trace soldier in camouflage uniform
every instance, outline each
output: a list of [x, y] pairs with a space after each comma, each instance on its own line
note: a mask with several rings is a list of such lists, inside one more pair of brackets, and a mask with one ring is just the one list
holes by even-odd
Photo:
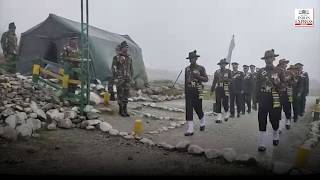
[[245, 110], [246, 104], [248, 108], [247, 112], [250, 113], [251, 111], [251, 96], [253, 88], [252, 74], [249, 71], [249, 66], [247, 65], [243, 65], [244, 76], [243, 85], [243, 92], [244, 90], [242, 101], [242, 114], [245, 114]]
[[[108, 91], [110, 94], [110, 99], [111, 101], [115, 101], [116, 100], [115, 95], [115, 93], [113, 89], [114, 82], [113, 75], [108, 82]], [[120, 53], [120, 45], [118, 45], [115, 50], [116, 51], [116, 55], [119, 55]]]
[[252, 82], [252, 95], [251, 93], [252, 101], [252, 109], [256, 111], [257, 110], [257, 106], [256, 93], [255, 94], [256, 90], [256, 83], [257, 75], [256, 66], [254, 65], [250, 65], [251, 78]]
[[230, 88], [230, 113], [231, 113], [230, 117], [233, 118], [235, 115], [235, 103], [236, 101], [237, 111], [237, 117], [239, 118], [242, 107], [241, 102], [241, 97], [243, 94], [243, 80], [244, 76], [243, 72], [239, 71], [238, 69], [238, 65], [240, 65], [236, 62], [233, 62], [232, 65], [233, 70], [232, 73], [232, 80]]
[[232, 80], [232, 75], [231, 70], [227, 69], [226, 70], [226, 65], [229, 64], [226, 60], [225, 57], [223, 60], [222, 58], [218, 64], [219, 66], [220, 64], [220, 69], [216, 70], [214, 74], [214, 79], [211, 88], [211, 93], [215, 92], [216, 102], [214, 112], [218, 114], [217, 115], [216, 123], [222, 123], [222, 116], [221, 105], [222, 103], [225, 112], [224, 119], [226, 121], [227, 121], [230, 115], [229, 114], [229, 104], [230, 88], [230, 84]]
[[[294, 82], [294, 77], [291, 71], [289, 71], [286, 69], [289, 62], [289, 60], [284, 59], [280, 59], [277, 67], [283, 72], [285, 76], [284, 81], [281, 87], [280, 92], [280, 97], [281, 107], [283, 110], [285, 114], [286, 118], [285, 124], [287, 129], [290, 129], [291, 123], [291, 108], [292, 110], [291, 104], [293, 100], [293, 91], [292, 86]], [[282, 128], [283, 127], [280, 127], [280, 131]]]
[[16, 27], [13, 21], [12, 23], [9, 24], [9, 30], [2, 35], [1, 38], [1, 45], [6, 62], [6, 67], [7, 71], [11, 73], [15, 73], [16, 71], [16, 65], [17, 47], [17, 37], [15, 32], [16, 28]]
[[299, 77], [301, 78], [302, 82], [302, 86], [303, 88], [301, 94], [300, 114], [298, 115], [303, 116], [305, 112], [306, 99], [306, 95], [307, 97], [309, 93], [309, 78], [308, 73], [303, 71], [303, 64], [299, 63], [295, 64], [295, 65], [297, 68], [297, 72]]
[[130, 116], [128, 113], [127, 108], [129, 93], [130, 87], [133, 82], [133, 70], [132, 59], [128, 54], [128, 49], [129, 47], [126, 41], [123, 41], [119, 46], [119, 54], [115, 56], [114, 56], [112, 64], [112, 70], [114, 83], [116, 83], [119, 108], [119, 114], [124, 117], [128, 117]]
[[188, 123], [188, 128], [186, 134], [185, 132], [185, 136], [192, 136], [194, 131], [193, 128], [194, 124], [193, 119], [193, 111], [194, 109], [197, 115], [200, 120], [200, 131], [204, 131], [206, 122], [205, 119], [202, 107], [202, 103], [203, 91], [204, 87], [202, 83], [204, 82], [208, 82], [208, 76], [207, 76], [205, 68], [202, 66], [197, 64], [196, 62], [199, 56], [196, 50], [190, 52], [188, 57], [186, 59], [190, 59], [190, 64], [189, 66], [185, 68], [185, 95], [186, 101], [185, 99], [186, 107], [186, 120]]
[[281, 70], [273, 65], [273, 62], [278, 55], [274, 53], [273, 49], [265, 52], [265, 56], [260, 59], [265, 59], [266, 67], [260, 69], [258, 73], [257, 72], [256, 97], [258, 98], [259, 106], [258, 114], [259, 128], [259, 140], [258, 151], [265, 151], [266, 147], [267, 131], [266, 133], [267, 121], [268, 116], [269, 114], [269, 119], [273, 129], [273, 145], [277, 146], [279, 142], [279, 122], [281, 118], [281, 110], [280, 99], [279, 97], [281, 85], [284, 81], [284, 76]]
[[[78, 37], [74, 36], [76, 37], [71, 37], [68, 42], [64, 47], [63, 49], [62, 56], [63, 61], [68, 61], [68, 64], [71, 66], [66, 68], [70, 68], [69, 77], [70, 79], [79, 80], [80, 76], [80, 71], [81, 55], [80, 50], [78, 46]], [[77, 86], [76, 84], [69, 84], [68, 87], [68, 92], [73, 93], [75, 93]]]

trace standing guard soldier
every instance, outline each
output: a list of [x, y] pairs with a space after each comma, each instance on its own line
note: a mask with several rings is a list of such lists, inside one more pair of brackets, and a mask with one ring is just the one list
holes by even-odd
[[[291, 104], [293, 100], [293, 91], [292, 86], [294, 82], [293, 76], [292, 72], [287, 70], [287, 66], [290, 60], [282, 59], [280, 60], [279, 61], [278, 68], [283, 72], [284, 76], [285, 77], [280, 90], [280, 97], [281, 107], [283, 110], [285, 114], [286, 119], [285, 122], [286, 129], [290, 129], [291, 123], [291, 108], [292, 110]], [[281, 124], [280, 126], [280, 130], [282, 130]]]
[[250, 113], [251, 111], [251, 97], [253, 85], [252, 82], [252, 75], [249, 71], [249, 66], [247, 65], [243, 65], [244, 76], [243, 85], [243, 92], [244, 90], [242, 101], [242, 114], [245, 114], [246, 104], [248, 108], [247, 112]]
[[308, 73], [303, 71], [303, 64], [299, 63], [295, 64], [295, 65], [297, 68], [298, 75], [299, 75], [302, 81], [302, 84], [303, 88], [301, 94], [300, 114], [298, 115], [303, 116], [305, 112], [306, 99], [306, 95], [307, 97], [309, 93], [309, 78]]
[[132, 60], [130, 56], [128, 54], [128, 47], [129, 47], [126, 41], [123, 41], [119, 46], [119, 54], [115, 55], [113, 59], [112, 65], [113, 79], [115, 84], [116, 84], [118, 100], [119, 110], [119, 114], [124, 117], [128, 117], [130, 116], [128, 113], [127, 108], [129, 93], [131, 83], [133, 83], [133, 71]]
[[186, 134], [185, 132], [185, 136], [192, 136], [194, 131], [193, 112], [194, 109], [196, 113], [197, 114], [200, 121], [200, 131], [204, 131], [206, 122], [202, 107], [202, 103], [203, 91], [204, 87], [202, 83], [204, 82], [208, 82], [208, 77], [206, 73], [206, 71], [204, 67], [196, 63], [197, 59], [201, 56], [197, 55], [197, 50], [193, 50], [195, 51], [190, 52], [188, 57], [186, 59], [190, 59], [190, 64], [189, 66], [185, 68], [185, 95], [186, 101], [185, 99], [186, 106], [185, 104], [186, 110], [186, 120], [188, 123], [188, 128]]
[[243, 72], [239, 71], [238, 69], [238, 65], [240, 65], [236, 62], [233, 62], [232, 65], [233, 70], [232, 73], [232, 79], [230, 87], [230, 113], [232, 114], [229, 116], [233, 118], [235, 115], [235, 103], [236, 101], [237, 111], [237, 116], [239, 119], [242, 106], [241, 101], [241, 97], [243, 93], [243, 80], [244, 76]]
[[300, 111], [300, 106], [299, 104], [301, 100], [301, 93], [303, 88], [302, 86], [302, 82], [301, 78], [299, 78], [297, 71], [297, 69], [295, 65], [290, 65], [290, 68], [289, 66], [288, 71], [290, 71], [293, 76], [292, 83], [292, 100], [293, 117], [294, 122], [295, 122], [299, 119], [298, 118]]
[[1, 35], [1, 45], [6, 62], [5, 67], [6, 65], [6, 70], [11, 73], [15, 73], [16, 71], [16, 65], [17, 47], [17, 37], [15, 32], [16, 28], [16, 27], [13, 21], [12, 23], [9, 24], [9, 30]]
[[[114, 77], [112, 76], [108, 82], [108, 91], [110, 94], [110, 99], [111, 101], [115, 101], [116, 100], [115, 95], [114, 88], [113, 90], [114, 82]], [[116, 54], [117, 55], [121, 54], [120, 53], [120, 45], [119, 45], [115, 48]], [[115, 72], [115, 70], [113, 66], [110, 68], [112, 68], [112, 72]]]
[[259, 104], [258, 114], [259, 130], [260, 134], [259, 139], [258, 151], [262, 151], [262, 152], [266, 150], [266, 145], [267, 133], [266, 131], [268, 114], [273, 130], [273, 145], [277, 146], [279, 142], [279, 121], [281, 118], [281, 111], [279, 95], [280, 91], [279, 90], [283, 81], [284, 76], [282, 72], [276, 67], [274, 67], [273, 62], [278, 55], [274, 53], [274, 49], [265, 52], [265, 55], [261, 59], [265, 60], [266, 67], [260, 69], [257, 75], [257, 84], [256, 88], [257, 92], [256, 91]]
[[252, 109], [256, 111], [257, 111], [257, 107], [256, 92], [255, 94], [256, 90], [256, 86], [257, 72], [254, 70], [256, 70], [256, 66], [254, 65], [250, 65], [250, 69], [252, 78], [251, 77], [252, 83], [252, 91], [251, 95], [252, 99]]
[[222, 118], [221, 105], [222, 103], [225, 113], [224, 120], [227, 121], [229, 117], [229, 104], [230, 88], [230, 84], [232, 80], [232, 75], [231, 70], [227, 69], [226, 70], [226, 65], [229, 64], [226, 60], [225, 57], [223, 60], [222, 58], [218, 64], [219, 66], [220, 64], [220, 69], [216, 70], [214, 74], [214, 79], [211, 88], [211, 93], [215, 92], [216, 101], [216, 105], [214, 110], [217, 115], [216, 123], [222, 123]]

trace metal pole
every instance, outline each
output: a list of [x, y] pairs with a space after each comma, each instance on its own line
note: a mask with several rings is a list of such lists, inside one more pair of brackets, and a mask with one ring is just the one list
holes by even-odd
[[182, 72], [182, 70], [181, 70], [173, 85], [172, 87], [173, 89], [175, 85], [180, 76]]
[[90, 50], [89, 45], [90, 47], [89, 38], [89, 5], [88, 0], [86, 0], [86, 20], [87, 26], [86, 39], [87, 37], [86, 41], [87, 45], [86, 43], [87, 49], [86, 55], [87, 61], [86, 65], [87, 77], [86, 81], [87, 81], [87, 97], [86, 101], [87, 99], [87, 104], [89, 104], [90, 100], [90, 70], [89, 68], [90, 64], [89, 60], [90, 56]]
[[80, 103], [80, 109], [81, 115], [83, 115], [84, 103], [84, 77], [82, 76], [84, 76], [83, 72], [84, 73], [83, 69], [84, 63], [83, 65], [84, 61], [84, 57], [83, 59], [84, 55], [84, 35], [83, 33], [84, 29], [83, 24], [84, 26], [83, 18], [84, 20], [83, 15], [83, 0], [81, 0], [81, 68], [80, 72], [81, 78], [81, 86]]

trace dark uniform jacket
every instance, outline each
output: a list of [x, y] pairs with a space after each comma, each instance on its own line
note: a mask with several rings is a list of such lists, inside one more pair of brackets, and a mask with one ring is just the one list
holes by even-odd
[[302, 94], [306, 96], [307, 95], [309, 94], [309, 77], [307, 72], [302, 72], [300, 75], [301, 78], [303, 82], [303, 89]]
[[232, 71], [232, 80], [230, 86], [230, 92], [233, 93], [241, 93], [241, 92], [243, 89], [243, 80], [244, 76], [243, 72], [239, 71]]
[[265, 67], [259, 70], [258, 74], [257, 75], [256, 94], [256, 97], [259, 99], [261, 95], [261, 93], [268, 93], [272, 94], [273, 91], [278, 93], [279, 94], [281, 89], [283, 85], [282, 84], [284, 81], [284, 75], [282, 71], [278, 68], [273, 66], [269, 67]]
[[[203, 88], [203, 86], [202, 82], [207, 82], [208, 80], [208, 76], [207, 76], [205, 68], [203, 66], [196, 64], [195, 66], [191, 66], [191, 65], [185, 68], [185, 94], [199, 94], [199, 92], [198, 90], [200, 86]], [[195, 73], [196, 74], [200, 75], [200, 78], [195, 77]]]
[[223, 88], [226, 82], [227, 83], [229, 84], [229, 90], [230, 88], [230, 84], [232, 80], [232, 75], [231, 70], [227, 69], [222, 70], [220, 69], [219, 69], [215, 71], [214, 76], [214, 78], [211, 88], [212, 93], [214, 91], [216, 87], [220, 87]]
[[244, 73], [243, 88], [244, 93], [246, 93], [251, 94], [253, 89], [253, 83], [252, 79], [253, 79], [252, 73], [248, 72], [246, 73]]

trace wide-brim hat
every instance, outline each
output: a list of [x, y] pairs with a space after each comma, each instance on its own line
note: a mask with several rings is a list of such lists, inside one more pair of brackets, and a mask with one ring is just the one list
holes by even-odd
[[197, 55], [197, 51], [195, 50], [191, 52], [189, 52], [189, 56], [185, 58], [187, 59], [191, 59], [200, 57], [200, 55]]
[[233, 65], [239, 65], [239, 63], [235, 62], [230, 63]]
[[250, 66], [246, 65], [243, 65], [244, 68], [248, 68]]
[[124, 47], [129, 47], [126, 41], [125, 41], [121, 42], [121, 44], [119, 45], [119, 49], [126, 48]]
[[267, 50], [265, 53], [264, 57], [260, 58], [264, 60], [265, 59], [274, 57], [278, 57], [279, 55], [274, 53], [274, 49], [270, 49], [272, 50]]
[[301, 63], [296, 63], [295, 66], [305, 66]]
[[222, 58], [224, 59], [221, 59], [219, 63], [217, 63], [217, 65], [226, 64], [226, 65], [230, 63], [226, 61], [226, 58]]
[[289, 60], [284, 59], [280, 59], [279, 62], [279, 64], [288, 64], [289, 62]]

